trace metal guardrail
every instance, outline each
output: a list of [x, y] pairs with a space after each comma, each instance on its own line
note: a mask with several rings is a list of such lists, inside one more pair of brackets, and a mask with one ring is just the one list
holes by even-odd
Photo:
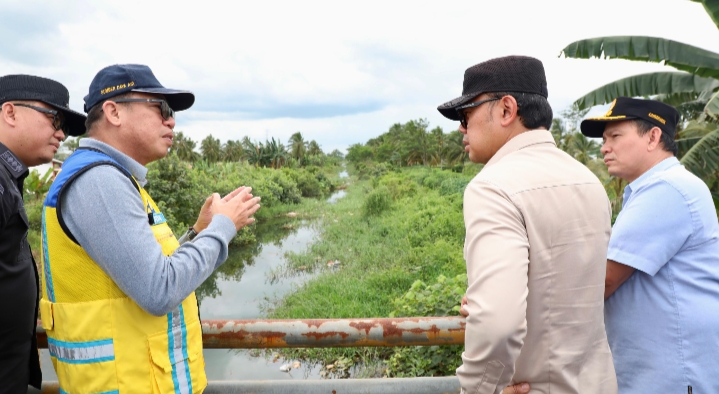
[[[340, 319], [272, 320], [202, 320], [203, 348], [214, 349], [330, 347], [376, 347], [458, 345], [464, 343], [465, 321], [464, 317], [414, 317], [410, 318]], [[240, 393], [273, 394], [325, 393], [332, 394], [388, 394], [392, 393], [421, 394], [439, 394], [460, 393], [460, 386], [457, 377], [436, 378], [345, 379], [256, 381], [211, 381], [204, 394], [231, 394]], [[57, 382], [44, 382], [42, 394], [59, 394], [59, 386]], [[38, 347], [47, 348], [47, 335], [38, 322], [37, 333]]]
[[[335, 319], [275, 320], [202, 320], [203, 338], [203, 347], [217, 349], [327, 347], [380, 347], [413, 346], [454, 345], [464, 343], [465, 321], [464, 317], [419, 317], [415, 318]], [[47, 335], [38, 323], [38, 345], [42, 348], [47, 348]]]
[[[301, 394], [314, 393], [341, 394], [454, 394], [461, 392], [457, 377], [441, 377], [439, 378], [401, 378], [379, 379], [344, 379], [322, 380], [293, 380], [271, 381], [211, 381], [203, 394]], [[42, 394], [59, 394], [59, 387], [56, 382], [43, 384]]]

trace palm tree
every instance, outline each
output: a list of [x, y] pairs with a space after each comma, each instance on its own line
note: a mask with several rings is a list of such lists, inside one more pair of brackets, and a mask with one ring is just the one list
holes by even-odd
[[428, 165], [428, 160], [431, 149], [431, 141], [427, 132], [427, 128], [429, 124], [426, 119], [421, 119], [417, 120], [412, 120], [408, 122], [403, 126], [404, 136], [403, 146], [407, 154], [407, 165], [419, 164]]
[[171, 152], [174, 152], [180, 160], [191, 162], [199, 161], [200, 155], [195, 150], [197, 144], [193, 140], [188, 137], [185, 137], [181, 131], [175, 133], [173, 140], [173, 145], [171, 148]]
[[310, 155], [314, 156], [318, 155], [322, 155], [323, 153], [321, 149], [319, 144], [314, 140], [313, 140], [308, 143], [307, 148], [307, 153]]
[[[701, 123], [711, 122], [703, 127], [704, 131], [698, 138], [696, 132], [678, 132], [677, 142], [682, 148], [678, 157], [683, 165], [706, 182], [714, 193], [715, 200], [719, 205], [719, 198], [717, 193], [719, 173], [719, 128], [713, 123], [719, 119], [719, 54], [686, 44], [661, 38], [638, 36], [619, 36], [587, 39], [573, 42], [560, 52], [569, 58], [614, 58], [638, 61], [663, 63], [681, 72], [659, 72], [636, 75], [615, 81], [594, 90], [579, 98], [575, 103], [581, 109], [608, 103], [620, 96], [636, 97], [641, 96], [652, 96], [677, 107], [684, 116], [685, 121], [697, 120]], [[715, 25], [719, 28], [719, 0], [691, 0], [702, 4]], [[696, 114], [694, 108], [703, 108], [702, 113]]]
[[301, 163], [307, 153], [307, 143], [304, 139], [300, 132], [296, 132], [290, 137], [288, 147], [290, 151], [291, 157], [297, 160], [298, 163]]
[[596, 140], [588, 138], [580, 133], [573, 133], [568, 141], [567, 152], [571, 155], [578, 161], [583, 164], [588, 166], [588, 164], [600, 156], [600, 151], [601, 145]]
[[441, 167], [443, 164], [442, 153], [445, 148], [445, 144], [446, 136], [440, 126], [438, 126], [431, 130], [430, 133], [433, 144], [434, 145], [429, 154], [430, 164], [434, 166], [440, 165]]
[[273, 136], [272, 139], [266, 142], [264, 146], [266, 155], [262, 155], [270, 162], [268, 163], [271, 168], [281, 168], [285, 163], [288, 156], [288, 153], [285, 147], [279, 140], [275, 140]]
[[233, 162], [239, 161], [242, 157], [244, 152], [243, 151], [243, 147], [239, 141], [228, 140], [226, 144], [222, 147], [222, 157], [224, 161]]
[[214, 139], [210, 133], [201, 143], [202, 156], [207, 162], [211, 163], [220, 161], [222, 154], [221, 144], [219, 139]]
[[465, 162], [468, 156], [465, 150], [465, 146], [462, 141], [464, 136], [460, 131], [456, 130], [451, 132], [450, 132], [446, 139], [445, 147], [443, 152], [444, 160], [450, 165], [454, 165]]
[[249, 138], [250, 137], [245, 136], [241, 141], [242, 151], [243, 149], [242, 159], [247, 161], [251, 165], [259, 166], [261, 161], [260, 148], [258, 144], [254, 144]]

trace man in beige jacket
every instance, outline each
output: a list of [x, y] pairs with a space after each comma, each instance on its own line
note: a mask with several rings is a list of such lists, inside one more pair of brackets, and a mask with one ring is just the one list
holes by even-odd
[[532, 393], [550, 393], [613, 394], [617, 392], [617, 382], [603, 322], [603, 301], [607, 246], [609, 241], [611, 209], [602, 184], [587, 168], [556, 147], [551, 132], [552, 111], [547, 101], [547, 85], [542, 63], [534, 58], [511, 56], [487, 61], [466, 69], [462, 96], [438, 107], [443, 116], [459, 122], [470, 161], [487, 164], [467, 187], [464, 197], [464, 215], [466, 230], [464, 253], [467, 266], [468, 286], [464, 311], [468, 313], [462, 366], [456, 370], [464, 393], [500, 393], [509, 383], [528, 382]]

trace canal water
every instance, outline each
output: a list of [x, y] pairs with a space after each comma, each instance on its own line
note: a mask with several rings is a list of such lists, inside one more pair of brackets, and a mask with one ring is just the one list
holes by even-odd
[[[235, 270], [227, 273], [220, 269], [197, 290], [203, 297], [200, 302], [201, 318], [206, 319], [244, 319], [263, 318], [262, 306], [282, 296], [311, 278], [312, 274], [302, 273], [295, 276], [275, 275], [286, 263], [283, 255], [287, 252], [301, 253], [314, 242], [319, 233], [316, 227], [306, 222], [299, 221], [291, 222], [286, 219], [277, 219], [258, 227], [258, 248], [250, 247], [248, 251], [236, 247], [226, 263]], [[312, 378], [319, 379], [319, 367], [310, 368], [302, 364], [299, 369], [293, 369], [288, 373], [279, 371], [280, 366], [286, 363], [291, 364], [296, 360], [279, 360], [275, 362], [250, 355], [250, 350], [205, 349], [206, 373], [209, 380], [267, 380]]]
[[[314, 274], [301, 272], [295, 275], [277, 275], [283, 268], [286, 263], [284, 256], [286, 252], [302, 253], [315, 241], [319, 234], [318, 225], [288, 217], [279, 217], [257, 224], [257, 242], [252, 245], [231, 248], [227, 261], [197, 289], [196, 294], [200, 304], [201, 319], [246, 319], [263, 318], [262, 308], [308, 280]], [[309, 366], [302, 363], [300, 367], [286, 372], [279, 371], [282, 364], [293, 364], [294, 360], [268, 360], [261, 356], [257, 357], [251, 355], [249, 350], [217, 349], [204, 349], [207, 377], [211, 380], [269, 380], [292, 379], [320, 379], [320, 366]], [[47, 349], [41, 349], [41, 361], [44, 381], [57, 381], [57, 377], [53, 369]], [[346, 194], [344, 189], [336, 192], [327, 199], [328, 203], [334, 203]]]

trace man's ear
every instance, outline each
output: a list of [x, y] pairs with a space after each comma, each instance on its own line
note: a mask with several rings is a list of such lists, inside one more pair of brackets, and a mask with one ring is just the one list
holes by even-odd
[[112, 101], [107, 100], [102, 105], [102, 111], [106, 120], [111, 124], [115, 126], [120, 126], [122, 122], [121, 121], [121, 110], [118, 104]]
[[500, 123], [503, 127], [509, 126], [518, 116], [518, 109], [519, 107], [515, 98], [509, 95], [500, 98], [499, 105], [502, 110], [502, 115]]
[[15, 107], [11, 102], [7, 102], [2, 104], [1, 111], [3, 120], [8, 124], [13, 127], [15, 127], [17, 122], [16, 117]]
[[655, 150], [660, 147], [662, 132], [660, 128], [655, 126], [656, 127], [654, 127], [648, 131], [649, 137], [649, 143], [646, 150], [650, 152]]

